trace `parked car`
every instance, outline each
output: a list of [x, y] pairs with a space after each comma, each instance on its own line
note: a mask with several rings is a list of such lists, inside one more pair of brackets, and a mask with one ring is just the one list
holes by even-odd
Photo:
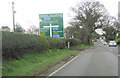
[[109, 43], [109, 47], [113, 46], [116, 47], [117, 45], [118, 44], [114, 41], [110, 41]]
[[106, 45], [108, 44], [104, 41], [102, 41], [103, 46], [104, 45]]

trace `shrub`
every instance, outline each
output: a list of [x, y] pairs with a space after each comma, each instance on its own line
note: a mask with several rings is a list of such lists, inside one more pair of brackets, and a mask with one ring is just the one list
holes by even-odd
[[61, 38], [48, 37], [47, 36], [48, 43], [49, 41], [50, 49], [57, 49], [55, 48], [59, 49], [63, 49], [67, 46], [66, 45], [65, 41]]
[[59, 38], [57, 44], [57, 48], [60, 49], [64, 49], [66, 46], [66, 42], [61, 38]]
[[64, 39], [66, 43], [66, 46], [68, 46], [68, 42], [70, 42], [70, 47], [74, 46], [81, 45], [81, 40], [74, 38], [70, 38], [68, 39]]
[[46, 37], [48, 41], [50, 46], [49, 49], [53, 49], [57, 48], [57, 45], [56, 47], [57, 43], [58, 40], [55, 38], [50, 37]]
[[33, 35], [25, 34], [18, 33], [8, 32], [2, 32], [2, 48], [3, 54], [2, 52], [3, 56], [3, 59], [13, 59], [13, 58], [17, 59], [25, 54], [30, 53], [32, 53], [32, 51], [35, 51], [40, 53], [48, 49], [49, 48], [49, 44], [46, 38], [42, 36]]
[[14, 59], [18, 59], [24, 56], [25, 54], [39, 52], [37, 53], [41, 53], [44, 52], [49, 49], [63, 49], [67, 46], [67, 42], [70, 42], [70, 46], [74, 46], [79, 45], [81, 44], [81, 40], [73, 38], [71, 39], [66, 39], [60, 38], [48, 37], [36, 35], [25, 34], [21, 33], [5, 32], [3, 30], [2, 35], [2, 43], [3, 59], [8, 60]]

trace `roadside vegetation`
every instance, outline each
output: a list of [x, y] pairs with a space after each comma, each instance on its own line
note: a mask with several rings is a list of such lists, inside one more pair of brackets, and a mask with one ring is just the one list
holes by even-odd
[[[88, 48], [94, 45], [91, 43], [90, 45], [86, 45], [82, 44], [81, 40], [74, 38], [55, 38], [42, 36], [36, 35], [26, 34], [20, 33], [6, 32], [2, 32], [3, 35], [2, 40], [3, 46], [2, 44], [3, 50], [3, 54], [2, 58], [3, 58], [2, 72], [3, 76], [29, 76], [40, 72], [44, 70], [48, 67], [53, 65], [59, 62], [63, 59], [71, 55], [72, 54], [80, 52], [81, 51], [76, 51], [76, 49], [80, 49], [83, 50]], [[67, 49], [67, 43], [70, 42], [70, 45], [71, 49]], [[70, 50], [73, 49], [75, 50]]]
[[59, 62], [64, 58], [74, 53], [76, 53], [79, 51], [74, 51], [66, 49], [62, 50], [56, 49], [54, 50], [50, 50], [46, 51], [41, 54], [37, 53], [25, 55], [24, 57], [18, 60], [14, 60], [3, 63], [3, 76], [28, 76], [32, 75], [31, 76], [35, 74], [39, 73], [44, 70], [49, 66], [51, 66]]
[[114, 28], [116, 27], [111, 26], [109, 27], [105, 27], [102, 29], [106, 32], [102, 35], [105, 37], [105, 41], [109, 44], [110, 41], [114, 41], [118, 44], [119, 44], [118, 35], [117, 37], [118, 31], [118, 30]]
[[80, 45], [71, 47], [70, 50], [83, 50], [94, 46], [94, 42], [92, 42], [91, 45], [82, 45], [84, 44]]

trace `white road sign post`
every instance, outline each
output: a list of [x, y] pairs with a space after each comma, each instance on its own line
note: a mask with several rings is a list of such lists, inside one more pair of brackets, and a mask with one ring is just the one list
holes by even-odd
[[50, 27], [50, 37], [52, 37], [52, 27], [58, 27], [60, 26], [58, 25], [51, 26], [53, 25], [50, 23], [50, 26], [42, 26], [45, 27], [43, 28]]
[[68, 42], [68, 48], [70, 48], [70, 42]]

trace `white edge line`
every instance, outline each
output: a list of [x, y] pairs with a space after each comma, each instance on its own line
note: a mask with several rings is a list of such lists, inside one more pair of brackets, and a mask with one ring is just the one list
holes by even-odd
[[49, 75], [50, 76], [54, 75], [54, 74], [63, 68], [67, 65], [74, 60], [82, 53], [84, 52], [81, 52], [81, 53], [68, 62], [62, 66], [58, 69], [54, 71], [54, 72]]

